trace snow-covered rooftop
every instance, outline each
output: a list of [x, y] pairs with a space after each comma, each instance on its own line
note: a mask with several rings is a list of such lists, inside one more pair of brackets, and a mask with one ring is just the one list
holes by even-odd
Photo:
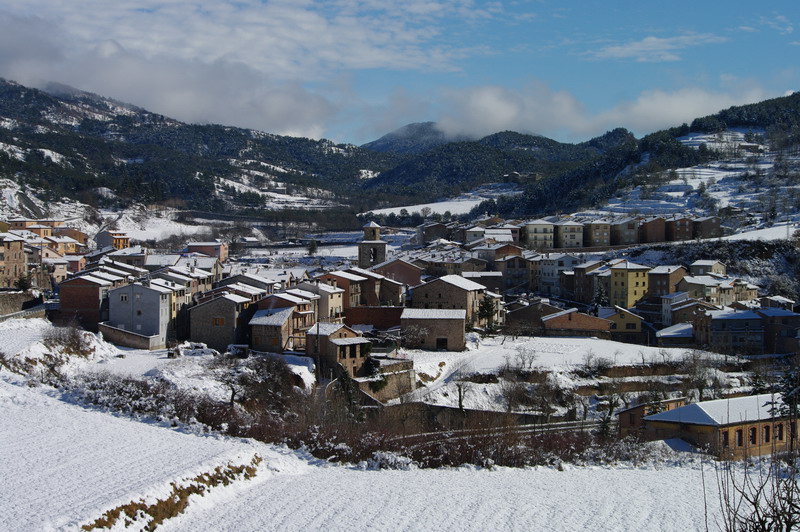
[[328, 336], [336, 332], [346, 325], [339, 323], [321, 322], [317, 322], [308, 330], [306, 334], [316, 336], [316, 335], [323, 336]]
[[343, 279], [354, 282], [358, 282], [367, 280], [367, 278], [362, 276], [357, 275], [343, 271], [339, 270], [337, 271], [330, 272], [330, 274]]
[[257, 311], [251, 319], [249, 325], [282, 326], [287, 320], [291, 318], [294, 309], [290, 307], [286, 308], [266, 309]]
[[478, 290], [483, 290], [486, 288], [485, 286], [470, 280], [458, 275], [446, 275], [439, 278], [439, 280], [469, 291]]
[[656, 338], [693, 338], [693, 323], [679, 323], [660, 330], [656, 332]]
[[401, 315], [401, 319], [448, 319], [452, 320], [459, 319], [466, 319], [466, 310], [462, 309], [434, 309], [412, 308], [405, 308]]
[[772, 410], [782, 404], [780, 397], [769, 393], [751, 396], [713, 400], [690, 404], [676, 409], [646, 416], [644, 420], [653, 421], [718, 426], [748, 422], [767, 420], [772, 418]]
[[234, 302], [238, 304], [247, 303], [251, 301], [251, 300], [252, 299], [241, 296], [234, 294], [227, 294], [223, 296], [222, 297], [230, 301]]

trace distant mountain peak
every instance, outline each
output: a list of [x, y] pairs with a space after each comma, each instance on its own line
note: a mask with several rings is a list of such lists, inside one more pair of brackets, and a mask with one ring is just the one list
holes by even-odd
[[422, 122], [420, 123], [410, 123], [387, 134], [374, 141], [365, 144], [360, 147], [379, 152], [387, 152], [411, 154], [420, 154], [447, 143], [474, 140], [464, 135], [450, 136], [440, 129], [436, 122]]

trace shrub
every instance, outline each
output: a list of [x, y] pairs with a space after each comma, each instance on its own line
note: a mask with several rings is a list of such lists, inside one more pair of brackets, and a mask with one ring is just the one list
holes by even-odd
[[44, 345], [53, 350], [57, 350], [66, 355], [86, 358], [95, 352], [89, 339], [90, 333], [84, 331], [73, 325], [65, 327], [59, 327], [51, 328], [46, 334], [43, 340]]

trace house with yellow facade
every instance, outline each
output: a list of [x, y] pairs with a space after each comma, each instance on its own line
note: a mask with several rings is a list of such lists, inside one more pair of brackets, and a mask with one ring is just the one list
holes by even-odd
[[630, 343], [640, 343], [645, 337], [645, 333], [642, 326], [644, 319], [637, 314], [619, 306], [613, 307], [602, 307], [598, 310], [597, 317], [611, 321], [611, 329], [610, 331], [612, 340]]
[[634, 263], [627, 260], [623, 260], [615, 264], [610, 267], [609, 289], [608, 293], [609, 301], [612, 306], [617, 306], [628, 309], [632, 307], [647, 295], [648, 289], [648, 274], [650, 267]]
[[780, 415], [778, 409], [782, 403], [779, 395], [761, 394], [750, 396], [704, 401], [650, 415], [644, 417], [645, 424], [644, 437], [648, 439], [663, 439], [680, 438], [715, 455], [737, 459], [785, 451], [796, 444], [797, 432], [796, 421]]

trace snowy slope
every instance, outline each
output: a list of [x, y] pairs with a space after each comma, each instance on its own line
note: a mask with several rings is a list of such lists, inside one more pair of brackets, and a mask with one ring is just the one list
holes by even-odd
[[[471, 468], [399, 471], [376, 471], [319, 463], [294, 452], [249, 441], [192, 434], [120, 418], [65, 402], [38, 389], [26, 389], [0, 378], [0, 473], [4, 479], [13, 479], [14, 489], [0, 490], [0, 509], [4, 530], [72, 530], [120, 503], [162, 495], [171, 481], [189, 477], [225, 463], [243, 463], [257, 452], [265, 462], [255, 479], [216, 489], [203, 498], [193, 497], [185, 514], [166, 522], [161, 530], [360, 530], [371, 528], [386, 530], [683, 530], [703, 528], [702, 471], [699, 463], [606, 467], [566, 467], [563, 472], [551, 468], [479, 470]], [[709, 487], [708, 500], [716, 502], [716, 493]], [[706, 465], [706, 477], [715, 475]]]
[[303, 469], [306, 463], [288, 452], [250, 441], [192, 434], [117, 417], [60, 400], [57, 396], [51, 397], [43, 390], [23, 388], [0, 377], [0, 474], [7, 489], [0, 490], [0, 512], [3, 516], [1, 530], [51, 530], [72, 529], [97, 517], [108, 508], [147, 496], [159, 495], [173, 481], [190, 477], [228, 463], [245, 464], [257, 453], [274, 469]]
[[392, 213], [399, 214], [401, 210], [406, 209], [409, 213], [420, 212], [425, 208], [429, 208], [432, 213], [436, 213], [443, 214], [448, 211], [454, 215], [466, 214], [474, 207], [483, 201], [490, 199], [496, 198], [501, 195], [514, 195], [519, 194], [523, 191], [519, 186], [510, 184], [499, 183], [483, 185], [472, 191], [464, 193], [455, 198], [430, 203], [396, 207], [379, 209], [370, 212], [377, 214], [388, 214]]
[[[699, 464], [685, 467], [645, 468], [568, 468], [564, 472], [551, 468], [479, 470], [469, 468], [405, 471], [362, 471], [339, 467], [318, 469], [309, 475], [276, 477], [229, 498], [222, 504], [194, 508], [168, 525], [163, 530], [269, 531], [302, 530], [350, 531], [355, 530], [407, 531], [572, 530], [638, 530], [659, 531], [696, 530], [704, 528], [702, 474]], [[716, 492], [709, 487], [713, 525]], [[706, 470], [707, 482], [713, 483], [714, 472]]]

